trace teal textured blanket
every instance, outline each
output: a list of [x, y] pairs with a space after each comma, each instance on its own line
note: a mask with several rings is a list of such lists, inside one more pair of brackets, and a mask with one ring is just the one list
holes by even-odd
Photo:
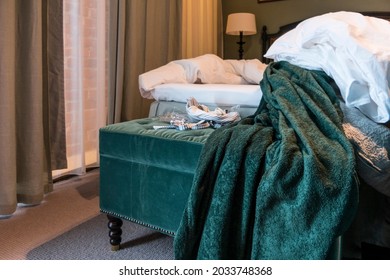
[[309, 71], [285, 62], [277, 62], [269, 64], [260, 85], [264, 95], [255, 114], [237, 123], [218, 129], [210, 135], [201, 153], [188, 202], [179, 228], [175, 235], [174, 246], [176, 259], [326, 259], [334, 239], [344, 233], [354, 217], [358, 201], [358, 183], [355, 171], [355, 161], [353, 148], [345, 136], [341, 127], [342, 116], [335, 90], [330, 86], [331, 79], [321, 71]]

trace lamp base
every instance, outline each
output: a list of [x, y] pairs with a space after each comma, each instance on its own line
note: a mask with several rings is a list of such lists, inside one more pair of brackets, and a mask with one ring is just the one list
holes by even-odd
[[240, 60], [243, 59], [243, 55], [244, 49], [243, 51], [243, 46], [245, 43], [243, 40], [243, 33], [244, 32], [240, 31], [239, 40], [240, 41], [236, 43], [239, 45], [239, 58]]

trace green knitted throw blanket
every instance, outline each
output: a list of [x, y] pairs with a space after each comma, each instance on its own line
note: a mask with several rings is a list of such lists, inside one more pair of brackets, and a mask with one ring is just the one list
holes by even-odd
[[218, 129], [210, 135], [201, 153], [189, 198], [181, 223], [174, 240], [175, 259], [326, 259], [334, 240], [346, 231], [355, 215], [358, 201], [358, 182], [355, 170], [354, 150], [342, 130], [342, 115], [335, 90], [331, 85], [331, 79], [323, 71], [310, 71], [285, 62], [276, 62], [269, 65], [260, 84], [263, 93], [263, 97], [255, 114], [231, 125]]

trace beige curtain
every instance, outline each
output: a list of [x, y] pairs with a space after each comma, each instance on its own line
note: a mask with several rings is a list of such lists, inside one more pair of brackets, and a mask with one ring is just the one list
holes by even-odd
[[181, 57], [181, 0], [111, 0], [109, 8], [110, 19], [109, 24], [110, 48], [109, 55], [109, 78], [108, 123], [111, 123], [145, 117], [147, 117], [151, 100], [143, 99], [139, 93], [138, 78], [140, 74], [163, 65], [170, 61]]
[[216, 54], [223, 58], [223, 38], [222, 7], [221, 0], [183, 0], [182, 23], [182, 58], [189, 58], [199, 56], [205, 54]]
[[67, 165], [60, 153], [53, 155], [51, 147], [62, 150], [65, 143], [59, 144], [64, 138], [60, 135], [64, 130], [62, 117], [63, 107], [63, 97], [62, 36], [62, 29], [58, 30], [62, 25], [62, 3], [58, 0], [45, 1], [41, 0], [28, 1], [18, 0], [0, 0], [0, 7], [0, 146], [0, 215], [11, 215], [16, 209], [18, 203], [31, 205], [38, 204], [42, 201], [44, 194], [52, 190], [51, 177], [51, 167]]

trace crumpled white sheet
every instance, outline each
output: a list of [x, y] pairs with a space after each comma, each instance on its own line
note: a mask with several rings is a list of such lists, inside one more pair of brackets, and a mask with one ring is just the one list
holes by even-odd
[[309, 69], [323, 70], [334, 79], [339, 88], [347, 106], [357, 108], [376, 123], [384, 123], [390, 120], [390, 22], [377, 18], [365, 16], [358, 13], [348, 12], [334, 12], [311, 18], [302, 22], [294, 29], [277, 39], [270, 47], [265, 56], [276, 61], [286, 60], [293, 64]]
[[189, 59], [176, 60], [157, 68], [139, 75], [139, 89], [142, 97], [152, 99], [151, 91], [158, 85], [172, 83], [182, 83], [225, 84], [259, 84], [262, 79], [264, 71], [267, 65], [257, 59], [243, 60], [225, 60], [213, 54], [207, 54]]

